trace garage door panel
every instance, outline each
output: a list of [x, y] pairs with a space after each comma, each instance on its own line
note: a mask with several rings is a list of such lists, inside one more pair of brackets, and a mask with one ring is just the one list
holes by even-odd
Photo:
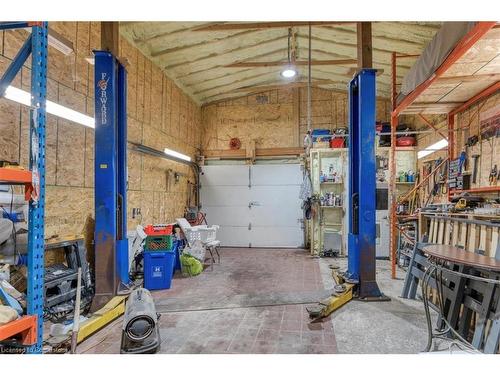
[[250, 196], [249, 188], [245, 186], [216, 186], [205, 186], [200, 189], [201, 201], [202, 207], [219, 206], [219, 207], [230, 206], [234, 206], [247, 207], [251, 199]]
[[252, 166], [251, 175], [251, 182], [252, 186], [259, 185], [301, 185], [302, 181], [302, 172], [299, 164], [280, 164], [278, 165], [256, 165]]
[[230, 186], [248, 186], [249, 182], [249, 166], [245, 165], [225, 165], [223, 166], [203, 166], [201, 169], [202, 173], [200, 176], [200, 184], [203, 186], [221, 185]]
[[284, 205], [294, 205], [300, 207], [300, 201], [299, 197], [300, 191], [300, 186], [274, 185], [276, 186], [252, 186], [249, 194], [251, 201], [259, 202], [263, 206], [275, 206], [280, 207]]
[[248, 247], [251, 242], [250, 235], [251, 237], [251, 231], [248, 230], [248, 227], [228, 226], [221, 226], [217, 232], [217, 239], [221, 241], [221, 246], [240, 247]]
[[301, 246], [303, 243], [303, 234], [299, 227], [274, 227], [266, 226], [258, 227], [252, 226], [251, 243], [252, 247], [289, 247], [291, 248]]
[[206, 214], [207, 221], [210, 225], [217, 224], [215, 225], [243, 226], [248, 227], [249, 222], [248, 215], [248, 207], [224, 206], [226, 207], [216, 206], [210, 206], [206, 207], [203, 207], [202, 211]]
[[[220, 165], [203, 167], [204, 175], [200, 177], [201, 186], [200, 190], [202, 209], [206, 213], [209, 224], [221, 225], [217, 236], [223, 246], [249, 247], [250, 242], [252, 247], [298, 247], [303, 245], [303, 230], [300, 220], [302, 216], [301, 203], [299, 196], [302, 173], [299, 165], [285, 165], [281, 164], [271, 165]], [[251, 188], [248, 187], [249, 179], [249, 168], [251, 168]], [[250, 202], [255, 202], [255, 206], [249, 207]], [[251, 222], [251, 230], [247, 229]]]
[[261, 226], [295, 226], [300, 227], [301, 223], [297, 220], [302, 217], [302, 211], [297, 207], [293, 205], [285, 205], [280, 207], [270, 206], [253, 206], [250, 212], [250, 221], [252, 225]]

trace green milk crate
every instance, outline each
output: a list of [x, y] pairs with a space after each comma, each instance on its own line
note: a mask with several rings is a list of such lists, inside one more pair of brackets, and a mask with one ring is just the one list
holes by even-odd
[[147, 236], [145, 245], [144, 250], [149, 252], [150, 251], [171, 251], [173, 247], [173, 240], [172, 235], [160, 235], [156, 236]]

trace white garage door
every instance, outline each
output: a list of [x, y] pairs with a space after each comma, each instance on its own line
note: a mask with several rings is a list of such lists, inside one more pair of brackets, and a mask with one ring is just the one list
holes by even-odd
[[242, 247], [302, 247], [304, 240], [303, 235], [301, 202], [299, 198], [300, 187], [302, 180], [302, 172], [299, 164], [269, 164], [264, 165], [215, 165], [202, 167], [202, 174], [200, 178], [200, 191], [202, 211], [206, 213], [209, 224], [216, 224], [220, 226], [217, 236], [221, 241], [221, 246]]

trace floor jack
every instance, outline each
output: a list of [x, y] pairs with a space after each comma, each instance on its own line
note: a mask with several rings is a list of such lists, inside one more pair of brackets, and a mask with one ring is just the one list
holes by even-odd
[[376, 69], [363, 69], [352, 79], [349, 86], [349, 210], [348, 261], [348, 270], [341, 275], [334, 267], [332, 275], [336, 285], [331, 297], [308, 310], [310, 317], [316, 321], [322, 319], [354, 298], [364, 301], [389, 301], [390, 299], [382, 294], [376, 282], [376, 224], [375, 220], [376, 198], [375, 130], [376, 94], [375, 82], [376, 78]]

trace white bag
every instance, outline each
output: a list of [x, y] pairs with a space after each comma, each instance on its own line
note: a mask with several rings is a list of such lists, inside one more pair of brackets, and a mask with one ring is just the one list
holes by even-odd
[[188, 254], [192, 256], [197, 259], [203, 263], [204, 262], [206, 250], [201, 241], [197, 240], [191, 245], [193, 246], [186, 246], [183, 251], [183, 253]]
[[18, 314], [16, 310], [8, 306], [0, 305], [0, 326], [4, 325], [8, 323], [17, 319], [18, 318]]

